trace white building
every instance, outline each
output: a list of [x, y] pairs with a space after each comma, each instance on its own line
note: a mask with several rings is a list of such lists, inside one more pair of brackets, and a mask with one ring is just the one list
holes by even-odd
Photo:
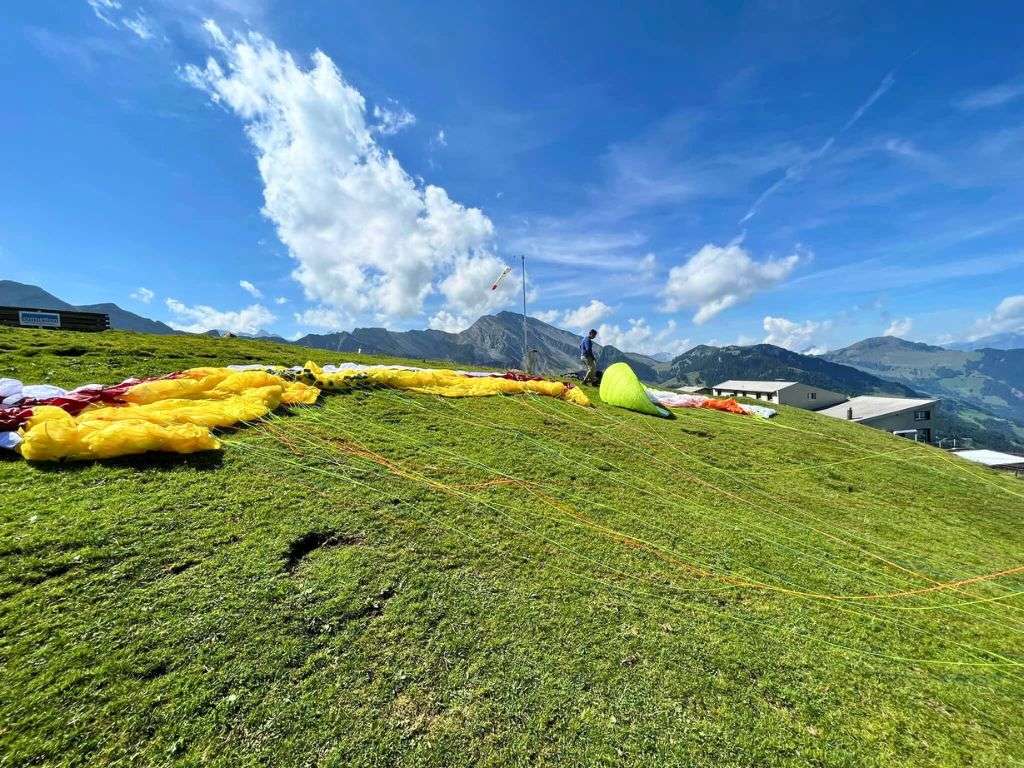
[[935, 411], [940, 401], [935, 399], [902, 398], [874, 396], [859, 396], [822, 410], [822, 414], [836, 418], [849, 420], [922, 442], [931, 443], [933, 439], [932, 425]]
[[997, 470], [1012, 472], [1018, 475], [1024, 475], [1024, 456], [1014, 455], [986, 449], [966, 450], [954, 451], [955, 455], [965, 460], [984, 465]]
[[819, 410], [846, 401], [846, 395], [796, 382], [780, 381], [728, 380], [716, 385], [712, 389], [712, 394], [717, 397], [744, 397], [768, 401], [811, 410]]

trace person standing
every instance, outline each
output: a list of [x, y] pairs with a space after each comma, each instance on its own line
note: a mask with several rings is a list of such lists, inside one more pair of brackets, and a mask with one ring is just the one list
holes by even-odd
[[587, 371], [582, 383], [588, 384], [597, 385], [597, 363], [593, 348], [593, 342], [597, 335], [597, 330], [591, 329], [587, 335], [581, 341], [579, 347], [581, 360], [585, 363]]

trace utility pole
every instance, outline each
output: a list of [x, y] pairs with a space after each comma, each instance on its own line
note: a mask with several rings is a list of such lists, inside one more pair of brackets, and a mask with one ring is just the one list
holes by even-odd
[[521, 255], [522, 282], [523, 304], [523, 365], [525, 370], [529, 371], [529, 355], [527, 335], [527, 301], [526, 284], [525, 255]]

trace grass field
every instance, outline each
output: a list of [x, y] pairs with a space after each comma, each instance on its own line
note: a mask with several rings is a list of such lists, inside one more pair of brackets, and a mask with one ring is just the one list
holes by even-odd
[[[665, 421], [603, 406], [588, 410], [540, 397], [451, 400], [381, 390], [323, 397], [322, 403], [227, 433], [223, 453], [48, 466], [0, 457], [0, 765], [253, 765], [1004, 766], [1024, 763], [1024, 484], [865, 427], [786, 408], [771, 422], [708, 411], [684, 411]], [[259, 341], [0, 330], [0, 375], [70, 386], [211, 364], [335, 362], [339, 356]]]

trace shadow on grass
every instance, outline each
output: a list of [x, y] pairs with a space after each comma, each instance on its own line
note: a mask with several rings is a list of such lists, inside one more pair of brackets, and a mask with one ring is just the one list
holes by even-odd
[[96, 465], [118, 468], [133, 469], [139, 471], [166, 471], [178, 469], [183, 467], [203, 471], [220, 469], [223, 464], [223, 451], [212, 450], [188, 454], [182, 454], [163, 452], [154, 452], [102, 460], [72, 460], [52, 462], [28, 462], [33, 469], [46, 473], [58, 473], [79, 472]]

